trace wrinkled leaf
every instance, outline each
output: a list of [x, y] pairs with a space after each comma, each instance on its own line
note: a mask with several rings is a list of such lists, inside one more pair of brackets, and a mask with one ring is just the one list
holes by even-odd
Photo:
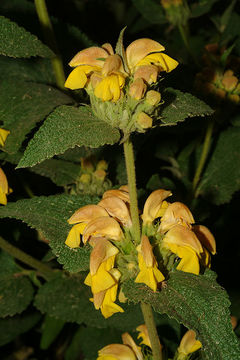
[[64, 153], [68, 149], [76, 146], [87, 146], [96, 148], [106, 144], [113, 144], [118, 142], [120, 136], [118, 130], [111, 127], [111, 126], [95, 117], [87, 107], [82, 106], [78, 108], [67, 106], [60, 106], [47, 118], [42, 126], [30, 142], [17, 168], [23, 167], [34, 166], [42, 161], [50, 158], [55, 155]]

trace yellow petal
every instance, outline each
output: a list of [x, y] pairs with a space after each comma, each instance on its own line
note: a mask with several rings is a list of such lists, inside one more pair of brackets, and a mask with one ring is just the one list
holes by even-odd
[[192, 330], [188, 330], [183, 337], [178, 348], [178, 352], [181, 354], [186, 355], [188, 355], [196, 351], [202, 347], [202, 345], [200, 341], [198, 340], [196, 340], [196, 333]]
[[170, 72], [175, 69], [178, 65], [178, 62], [172, 58], [167, 55], [163, 53], [154, 53], [147, 56], [140, 61], [136, 64], [137, 68], [139, 66], [150, 65], [154, 65], [158, 66], [160, 71], [163, 71]]
[[136, 283], [143, 283], [150, 287], [153, 291], [157, 291], [157, 284], [165, 279], [163, 275], [157, 268], [156, 264], [153, 265], [153, 267], [147, 267], [145, 262], [141, 254], [139, 252], [138, 256], [140, 272], [135, 280]]
[[77, 53], [70, 62], [69, 64], [71, 67], [75, 67], [81, 65], [88, 65], [97, 66], [102, 68], [104, 64], [104, 60], [102, 60], [106, 58], [110, 55], [108, 53], [105, 49], [98, 47], [91, 47], [86, 49], [85, 49]]
[[4, 193], [1, 186], [0, 187], [0, 204], [5, 205], [7, 204], [7, 198], [6, 193]]
[[64, 85], [66, 87], [71, 89], [72, 90], [83, 88], [86, 85], [87, 81], [87, 75], [94, 71], [98, 71], [99, 69], [98, 67], [88, 66], [78, 66], [70, 73]]
[[191, 249], [186, 247], [187, 248], [180, 248], [177, 253], [178, 256], [182, 258], [180, 262], [177, 267], [177, 270], [195, 274], [198, 275], [199, 275], [200, 270], [199, 259], [196, 253]]
[[142, 342], [139, 344], [144, 344], [150, 347], [151, 349], [151, 345], [149, 336], [147, 328], [148, 327], [144, 324], [139, 326], [135, 329], [139, 332], [138, 339], [141, 338], [142, 338]]
[[91, 275], [94, 275], [97, 271], [101, 263], [105, 261], [110, 257], [114, 256], [115, 255], [119, 252], [117, 248], [104, 238], [98, 238], [90, 256], [90, 271]]
[[2, 188], [2, 192], [6, 194], [6, 196], [9, 192], [9, 190], [7, 178], [3, 170], [0, 167], [0, 187]]
[[99, 217], [106, 216], [108, 216], [108, 214], [106, 210], [102, 207], [98, 205], [86, 205], [77, 210], [69, 219], [68, 222], [69, 224], [73, 224], [81, 222], [83, 222], [87, 223]]
[[141, 38], [143, 39], [138, 39], [133, 42], [128, 46], [126, 50], [126, 54], [128, 65], [131, 70], [135, 67], [138, 62], [152, 52], [158, 52], [163, 51], [166, 49], [161, 44], [151, 39], [145, 38]]
[[79, 247], [81, 239], [81, 234], [82, 234], [84, 229], [86, 226], [86, 224], [82, 223], [80, 224], [74, 225], [70, 231], [65, 242], [65, 244], [71, 248], [75, 248]]
[[1, 146], [3, 147], [7, 138], [10, 133], [11, 132], [2, 128], [0, 128], [0, 146]]
[[170, 203], [166, 210], [161, 219], [160, 228], [157, 230], [163, 233], [169, 230], [177, 224], [189, 227], [195, 222], [192, 214], [188, 207], [184, 204], [180, 202], [175, 202], [171, 204]]

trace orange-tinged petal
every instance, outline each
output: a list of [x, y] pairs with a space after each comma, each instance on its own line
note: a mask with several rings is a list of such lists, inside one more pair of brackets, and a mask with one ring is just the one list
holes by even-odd
[[102, 207], [98, 205], [93, 205], [95, 204], [91, 205], [87, 205], [80, 208], [68, 219], [68, 223], [71, 224], [73, 224], [81, 222], [89, 222], [99, 217], [106, 216], [108, 216], [108, 214], [106, 210]]
[[114, 196], [110, 197], [105, 198], [98, 203], [98, 205], [102, 207], [113, 217], [120, 221], [124, 226], [128, 226], [128, 227], [132, 225], [132, 223], [129, 211], [124, 201], [118, 197]]
[[0, 187], [0, 204], [5, 205], [7, 204], [7, 198], [6, 193], [4, 193], [1, 186]]
[[90, 256], [90, 271], [91, 275], [94, 275], [97, 271], [101, 263], [105, 261], [110, 257], [114, 256], [115, 255], [119, 252], [118, 249], [107, 240], [103, 238], [98, 238]]
[[149, 336], [147, 328], [148, 327], [144, 324], [139, 326], [135, 329], [138, 331], [139, 331], [138, 339], [141, 338], [142, 338], [142, 342], [139, 344], [144, 344], [150, 347], [151, 349], [151, 345]]
[[102, 197], [103, 199], [107, 199], [106, 198], [114, 196], [119, 198], [123, 200], [123, 201], [128, 203], [130, 202], [129, 193], [127, 191], [119, 189], [120, 190], [114, 189], [112, 190], [108, 190], [105, 192], [104, 193]]
[[143, 356], [141, 351], [141, 347], [137, 346], [135, 342], [129, 333], [125, 332], [127, 333], [122, 334], [122, 341], [124, 345], [128, 345], [134, 352], [137, 357], [138, 360], [143, 360]]
[[120, 344], [110, 344], [105, 347], [98, 352], [98, 356], [97, 360], [136, 360], [136, 357], [134, 353], [128, 346]]
[[188, 207], [184, 204], [180, 202], [174, 202], [168, 206], [164, 214], [161, 219], [161, 223], [158, 230], [163, 233], [169, 230], [174, 226], [178, 224], [181, 225], [189, 227], [195, 222], [192, 214]]
[[123, 234], [119, 224], [116, 220], [110, 217], [100, 217], [94, 220], [93, 220], [89, 223], [88, 224], [84, 230], [83, 235], [83, 241], [85, 244], [88, 240], [90, 236], [100, 236], [108, 238], [114, 240], [119, 240], [122, 238]]
[[79, 247], [81, 240], [81, 234], [82, 234], [84, 229], [86, 226], [86, 224], [84, 223], [79, 223], [81, 224], [74, 225], [70, 231], [65, 242], [65, 244], [71, 248], [75, 248]]
[[77, 53], [70, 62], [69, 64], [71, 67], [75, 67], [81, 65], [88, 65], [97, 66], [102, 68], [104, 64], [104, 60], [101, 60], [106, 58], [110, 55], [108, 53], [105, 49], [98, 47], [90, 47], [88, 48], [83, 50]]
[[118, 71], [122, 66], [122, 61], [119, 55], [115, 54], [108, 56], [108, 57], [104, 63], [103, 70], [102, 68], [102, 73], [105, 77], [106, 76], [110, 74], [114, 71]]
[[131, 70], [135, 67], [138, 62], [150, 53], [153, 52], [158, 52], [163, 51], [166, 49], [161, 44], [151, 39], [145, 38], [141, 38], [143, 39], [138, 39], [133, 42], [128, 46], [126, 50], [126, 54], [128, 65]]
[[202, 225], [194, 225], [193, 228], [194, 233], [196, 234], [198, 238], [202, 245], [214, 255], [215, 253], [216, 255], [216, 243], [215, 239], [213, 235], [207, 227]]
[[185, 246], [189, 247], [198, 254], [199, 254], [204, 251], [195, 233], [188, 228], [180, 225], [176, 225], [170, 229], [164, 237], [163, 240], [164, 247], [166, 244], [166, 247], [170, 246], [170, 244], [174, 244], [181, 247], [185, 247]]
[[188, 330], [183, 337], [178, 348], [178, 352], [181, 354], [186, 355], [188, 355], [196, 351], [202, 347], [202, 345], [200, 341], [198, 340], [196, 340], [196, 333], [192, 330]]
[[157, 81], [158, 73], [158, 67], [154, 65], [142, 65], [144, 66], [139, 66], [134, 73], [134, 79], [142, 78], [144, 80], [149, 84], [155, 83]]
[[104, 43], [101, 47], [108, 52], [109, 55], [114, 55], [114, 51], [111, 44], [109, 43]]
[[172, 195], [171, 191], [163, 190], [162, 188], [151, 193], [147, 199], [145, 203], [143, 211], [142, 218], [144, 224], [148, 223], [152, 223], [152, 222], [158, 215], [158, 213], [161, 208], [163, 201], [163, 200]]
[[145, 235], [143, 235], [141, 240], [141, 244], [140, 246], [141, 250], [140, 250], [147, 267], [153, 267], [154, 262], [154, 258], [155, 259], [153, 254], [152, 247], [147, 236]]
[[130, 86], [129, 91], [129, 95], [134, 98], [134, 99], [139, 100], [144, 97], [145, 91], [146, 93], [147, 86], [144, 82], [142, 78], [138, 77], [140, 78], [136, 78]]

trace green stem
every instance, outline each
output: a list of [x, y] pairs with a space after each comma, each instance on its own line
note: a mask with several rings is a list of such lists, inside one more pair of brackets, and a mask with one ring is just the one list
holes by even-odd
[[197, 188], [203, 168], [204, 168], [208, 155], [211, 142], [211, 139], [213, 131], [214, 123], [213, 119], [211, 119], [208, 124], [205, 135], [202, 151], [200, 158], [194, 177], [192, 186], [193, 188], [194, 197], [196, 197], [196, 192]]
[[51, 279], [53, 274], [53, 270], [49, 267], [38, 260], [27, 254], [21, 250], [12, 245], [1, 237], [0, 238], [0, 248], [2, 249], [17, 259], [31, 267], [39, 271], [46, 280], [50, 280]]
[[55, 56], [51, 59], [52, 65], [55, 75], [57, 86], [62, 89], [64, 89], [65, 77], [62, 60], [61, 59], [58, 49], [51, 21], [48, 12], [46, 5], [45, 0], [34, 0], [36, 9], [41, 26], [44, 34], [45, 40], [48, 46], [52, 49], [55, 54]]
[[141, 303], [141, 308], [143, 315], [145, 323], [147, 327], [153, 354], [153, 360], [162, 360], [162, 355], [161, 346], [158, 335], [153, 315], [152, 309], [150, 305], [145, 303]]
[[124, 148], [125, 162], [127, 171], [130, 202], [130, 208], [132, 223], [132, 229], [135, 242], [135, 243], [140, 244], [141, 234], [138, 207], [138, 201], [137, 197], [136, 180], [135, 170], [134, 157], [133, 146], [131, 141], [129, 137], [123, 144]]
[[[125, 162], [127, 171], [129, 192], [130, 200], [130, 209], [132, 221], [133, 225], [132, 226], [133, 236], [136, 244], [140, 244], [141, 234], [140, 223], [139, 219], [138, 206], [135, 169], [134, 156], [133, 146], [129, 137], [124, 143], [124, 148]], [[162, 360], [162, 355], [160, 342], [158, 336], [157, 331], [154, 320], [152, 309], [149, 304], [141, 303], [141, 307], [144, 318], [145, 323], [147, 327], [150, 340], [152, 348], [153, 356], [153, 360]]]
[[196, 58], [194, 53], [193, 53], [189, 43], [188, 34], [187, 25], [185, 25], [179, 24], [178, 27], [180, 34], [182, 38], [184, 44], [190, 56], [191, 56], [195, 63], [198, 68], [199, 66], [199, 64], [197, 59]]

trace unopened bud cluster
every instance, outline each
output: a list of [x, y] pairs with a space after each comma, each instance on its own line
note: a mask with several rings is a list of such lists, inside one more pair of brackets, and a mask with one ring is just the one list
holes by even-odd
[[219, 49], [218, 44], [210, 44], [206, 46], [206, 52], [203, 57], [204, 66], [201, 72], [196, 75], [195, 85], [196, 89], [204, 95], [210, 97], [214, 100], [219, 103], [228, 101], [232, 103], [239, 104], [240, 102], [240, 85], [239, 78], [236, 74], [239, 72], [240, 66], [240, 59], [230, 56], [227, 60], [224, 66], [221, 65], [221, 58], [223, 55], [223, 49]]
[[94, 157], [88, 157], [84, 158], [81, 158], [81, 166], [80, 173], [75, 183], [68, 188], [68, 192], [73, 195], [82, 193], [92, 195], [98, 195], [98, 196], [102, 195], [104, 191], [108, 190], [112, 186], [111, 182], [107, 177], [107, 173], [108, 165], [106, 161], [104, 160], [97, 161]]
[[166, 199], [171, 196], [171, 191], [160, 189], [150, 194], [145, 203], [141, 217], [142, 227], [142, 233], [140, 243], [134, 238], [132, 231], [132, 222], [129, 209], [130, 200], [127, 185], [118, 189], [106, 191], [97, 205], [87, 205], [77, 210], [68, 221], [73, 226], [70, 231], [66, 240], [66, 245], [73, 249], [88, 244], [92, 247], [90, 258], [90, 271], [84, 283], [90, 287], [93, 295], [91, 299], [96, 309], [100, 309], [104, 317], [108, 317], [117, 312], [123, 312], [122, 307], [116, 303], [117, 298], [122, 302], [127, 300], [121, 288], [121, 283], [131, 278], [137, 283], [142, 283], [151, 288], [154, 292], [161, 288], [161, 283], [168, 278], [170, 271], [177, 270], [192, 273], [197, 275], [210, 265], [210, 253], [215, 254], [216, 250], [215, 240], [209, 229], [202, 225], [196, 225], [192, 214], [185, 204], [178, 202], [169, 203]]
[[179, 63], [164, 53], [165, 48], [159, 43], [153, 40], [145, 38], [136, 40], [129, 45], [126, 50], [120, 45], [122, 41], [121, 35], [116, 48], [121, 47], [121, 51], [115, 53], [112, 47], [108, 42], [99, 47], [91, 47], [81, 51], [74, 56], [69, 65], [75, 68], [70, 74], [65, 84], [65, 86], [73, 90], [76, 89], [85, 88], [90, 97], [92, 110], [97, 117], [107, 122], [112, 126], [121, 129], [126, 136], [134, 131], [143, 132], [147, 129], [152, 127], [153, 118], [157, 117], [157, 109], [161, 102], [161, 94], [151, 88], [158, 80], [158, 76], [164, 72], [169, 72], [176, 68]]

